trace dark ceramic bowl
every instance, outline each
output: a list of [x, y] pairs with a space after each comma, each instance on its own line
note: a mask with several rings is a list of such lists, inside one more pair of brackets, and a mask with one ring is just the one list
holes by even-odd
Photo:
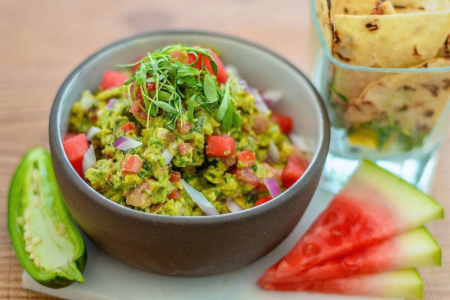
[[[216, 34], [199, 32], [158, 32], [138, 36], [120, 41], [101, 50], [79, 65], [64, 82], [55, 98], [51, 113], [49, 133], [53, 163], [59, 184], [69, 210], [76, 222], [83, 231], [96, 245], [115, 258], [137, 268], [162, 275], [191, 277], [217, 274], [240, 268], [261, 258], [282, 242], [294, 228], [304, 213], [317, 187], [329, 147], [329, 123], [323, 102], [307, 78], [294, 66], [279, 56], [259, 46], [231, 37]], [[194, 217], [175, 217], [149, 214], [133, 210], [116, 204], [95, 191], [78, 176], [65, 156], [62, 145], [62, 138], [67, 132], [69, 115], [72, 105], [86, 89], [95, 90], [102, 78], [103, 72], [119, 63], [129, 63], [148, 52], [173, 43], [205, 46], [220, 50], [223, 61], [238, 68], [241, 76], [253, 86], [263, 89], [275, 89], [283, 91], [285, 98], [275, 109], [280, 112], [291, 115], [295, 121], [295, 134], [303, 137], [310, 149], [312, 161], [304, 175], [295, 185], [272, 201], [258, 207], [236, 213], [216, 216]]]

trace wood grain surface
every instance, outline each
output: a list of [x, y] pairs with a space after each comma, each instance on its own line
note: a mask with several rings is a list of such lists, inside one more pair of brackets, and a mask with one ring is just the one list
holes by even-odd
[[[213, 1], [199, 0], [191, 2], [176, 0], [157, 1], [153, 0], [142, 1], [48, 0], [32, 1], [0, 0], [0, 109], [0, 299], [49, 299], [44, 295], [24, 290], [21, 281], [22, 270], [12, 249], [6, 227], [6, 211], [8, 187], [13, 172], [23, 153], [31, 146], [40, 145], [48, 147], [48, 116], [53, 99], [61, 83], [70, 72], [89, 55], [113, 41], [145, 32], [174, 29], [215, 31], [247, 39], [262, 45], [282, 55], [309, 75], [314, 60], [315, 52], [311, 44], [313, 33], [308, 0], [233, 0]], [[431, 225], [430, 229], [444, 249], [444, 267], [422, 271], [425, 282], [426, 299], [450, 299], [450, 237], [447, 232], [448, 222], [444, 221]], [[445, 155], [450, 152], [450, 143], [448, 139], [443, 148], [443, 153], [434, 184], [433, 194], [450, 212], [450, 162]]]

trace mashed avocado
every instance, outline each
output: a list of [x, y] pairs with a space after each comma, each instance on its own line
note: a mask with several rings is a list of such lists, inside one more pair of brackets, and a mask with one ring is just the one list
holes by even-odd
[[107, 71], [97, 93], [85, 91], [79, 101], [74, 104], [71, 114], [69, 128], [70, 133], [95, 133], [90, 139], [95, 151], [96, 162], [84, 172], [85, 179], [92, 188], [111, 200], [127, 207], [149, 213], [179, 216], [202, 216], [204, 212], [182, 185], [182, 180], [201, 193], [219, 214], [230, 213], [226, 200], [232, 200], [243, 209], [252, 208], [259, 199], [267, 199], [270, 194], [264, 183], [266, 179], [275, 179], [282, 191], [290, 186], [293, 176], [300, 177], [307, 165], [301, 170], [299, 165], [286, 166], [291, 157], [301, 158], [306, 163], [305, 155], [293, 146], [282, 130], [284, 125], [272, 121], [270, 112], [262, 101], [255, 103], [255, 96], [260, 96], [236, 76], [226, 71], [216, 54], [208, 49], [177, 45], [167, 47], [147, 56], [132, 66], [127, 66], [123, 72]]

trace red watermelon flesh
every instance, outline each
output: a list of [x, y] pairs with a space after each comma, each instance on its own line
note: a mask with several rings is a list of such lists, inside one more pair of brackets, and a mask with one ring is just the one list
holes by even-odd
[[415, 188], [394, 175], [367, 161], [363, 161], [354, 175], [344, 188], [331, 202], [328, 208], [324, 211], [300, 240], [278, 265], [276, 275], [279, 279], [291, 276], [319, 264], [351, 252], [357, 251], [418, 227], [426, 223], [443, 217], [443, 208], [435, 201]]
[[423, 298], [423, 284], [419, 275], [415, 269], [408, 269], [392, 272], [382, 273], [371, 275], [364, 275], [332, 280], [318, 281], [291, 282], [279, 283], [269, 283], [263, 287], [268, 290], [285, 291], [300, 291], [349, 295], [357, 295], [402, 298]]
[[271, 283], [280, 282], [280, 283], [305, 281], [312, 280], [326, 280], [349, 277], [358, 275], [378, 273], [408, 268], [437, 266], [441, 265], [441, 249], [429, 232], [423, 227], [422, 227], [409, 232], [385, 241], [379, 244], [368, 247], [361, 251], [336, 258], [300, 272], [291, 276], [279, 279], [276, 276], [277, 268], [279, 263], [273, 266], [264, 273], [263, 277], [259, 280], [258, 285], [264, 286]]

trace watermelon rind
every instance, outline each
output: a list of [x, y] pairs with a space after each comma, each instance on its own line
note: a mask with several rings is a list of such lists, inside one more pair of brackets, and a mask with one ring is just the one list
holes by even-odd
[[388, 171], [383, 169], [371, 161], [363, 160], [352, 178], [342, 191], [348, 192], [352, 192], [353, 189], [357, 190], [366, 189], [372, 189], [381, 195], [385, 203], [395, 209], [407, 224], [408, 229], [412, 229], [428, 223], [432, 221], [444, 218], [444, 209], [439, 203], [416, 187], [406, 182], [402, 179]]
[[441, 248], [434, 238], [425, 227], [421, 227], [398, 237], [397, 238], [400, 245], [404, 250], [403, 260], [401, 263], [403, 267], [423, 267], [442, 266], [442, 255]]
[[[440, 204], [420, 190], [393, 174], [381, 168], [374, 163], [367, 160], [363, 160], [356, 172], [327, 208], [290, 252], [275, 266], [276, 272], [275, 277], [279, 279], [286, 278], [330, 260], [337, 258], [353, 251], [374, 245], [420, 227], [430, 222], [444, 217], [444, 209]], [[423, 248], [418, 246], [418, 259], [422, 259], [428, 263], [436, 264], [440, 257], [440, 250], [434, 240], [428, 244], [436, 247], [429, 257]], [[408, 265], [399, 264], [396, 268], [415, 267], [410, 260]], [[394, 262], [400, 259], [394, 258]], [[422, 254], [419, 250], [423, 250]]]
[[377, 285], [380, 289], [380, 293], [379, 296], [396, 298], [423, 299], [423, 283], [422, 279], [420, 275], [416, 269], [407, 269], [386, 273], [382, 273], [374, 275], [367, 275], [372, 276], [377, 280], [374, 281], [379, 281]]
[[286, 282], [270, 282], [261, 286], [265, 289], [279, 291], [300, 291], [317, 293], [332, 294], [368, 296], [395, 298], [423, 299], [423, 283], [421, 278], [416, 269], [404, 269], [395, 271], [368, 275], [363, 275], [337, 279], [320, 281]]

